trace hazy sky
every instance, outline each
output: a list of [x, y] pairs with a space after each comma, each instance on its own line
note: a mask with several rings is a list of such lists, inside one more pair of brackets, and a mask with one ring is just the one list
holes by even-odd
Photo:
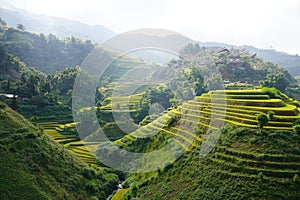
[[277, 50], [284, 51], [294, 54], [300, 54], [300, 0], [83, 0], [5, 0], [15, 6], [35, 13], [56, 16], [76, 20], [93, 25], [103, 25], [119, 33], [140, 28], [161, 28], [173, 30], [183, 34], [195, 40], [204, 41], [212, 41], [240, 45], [247, 44], [262, 48], [268, 48], [271, 46]]

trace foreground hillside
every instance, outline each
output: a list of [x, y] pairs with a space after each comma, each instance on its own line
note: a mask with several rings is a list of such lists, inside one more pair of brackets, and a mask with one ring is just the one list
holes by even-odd
[[[166, 112], [155, 120], [119, 140], [114, 143], [124, 149], [136, 152], [149, 152], [160, 149], [173, 140], [187, 152], [171, 165], [165, 165], [165, 167], [157, 172], [129, 176], [124, 185], [127, 191], [122, 190], [121, 199], [130, 199], [134, 197], [138, 199], [297, 199], [300, 195], [300, 183], [299, 179], [300, 171], [300, 135], [296, 128], [299, 121], [299, 103], [274, 89], [267, 88], [248, 90], [221, 90], [211, 91], [185, 103], [176, 110], [174, 109]], [[221, 130], [219, 139], [212, 152], [203, 158], [200, 154], [203, 142], [207, 137], [207, 130], [218, 131], [223, 122], [226, 126]], [[259, 116], [266, 116], [269, 120], [262, 126]], [[100, 154], [106, 150], [100, 148], [97, 153]], [[151, 138], [146, 137], [154, 134]], [[174, 160], [178, 151], [174, 155]]]
[[[299, 178], [300, 170], [300, 163], [299, 148], [300, 136], [291, 132], [283, 131], [274, 131], [270, 132], [227, 126], [220, 138], [219, 143], [209, 155], [204, 159], [199, 157], [199, 149], [195, 149], [192, 153], [187, 154], [181, 158], [171, 167], [160, 172], [158, 177], [150, 179], [135, 187], [128, 196], [135, 196], [139, 199], [240, 199], [280, 199], [295, 200], [299, 198], [300, 184]], [[135, 179], [138, 183], [142, 178], [137, 176]]]
[[105, 169], [93, 168], [90, 167], [71, 154], [60, 145], [56, 143], [47, 136], [40, 130], [20, 115], [12, 110], [4, 104], [0, 103], [0, 188], [0, 199], [91, 199], [92, 197], [100, 199], [105, 199], [117, 183], [117, 178], [114, 174], [107, 173]]

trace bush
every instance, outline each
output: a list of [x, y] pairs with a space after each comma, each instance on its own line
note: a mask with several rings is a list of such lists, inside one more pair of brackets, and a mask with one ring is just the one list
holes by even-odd
[[195, 133], [198, 135], [199, 135], [203, 134], [203, 130], [200, 128], [196, 127], [195, 129]]
[[274, 118], [274, 114], [276, 114], [272, 111], [268, 111], [268, 116], [269, 120], [273, 119]]
[[32, 116], [30, 119], [31, 122], [38, 122], [39, 118], [36, 116]]
[[4, 109], [5, 108], [5, 104], [1, 102], [0, 103], [0, 109]]
[[300, 125], [295, 125], [294, 124], [293, 129], [296, 134], [300, 134]]
[[297, 119], [293, 124], [293, 126], [298, 125], [300, 125], [300, 119]]
[[259, 180], [263, 180], [264, 176], [262, 172], [259, 172], [258, 174], [258, 178]]
[[299, 178], [298, 174], [295, 174], [293, 178], [293, 180], [296, 184], [297, 183], [299, 182]]
[[260, 128], [262, 128], [267, 125], [268, 121], [268, 119], [267, 115], [263, 114], [261, 114], [257, 117], [258, 123]]

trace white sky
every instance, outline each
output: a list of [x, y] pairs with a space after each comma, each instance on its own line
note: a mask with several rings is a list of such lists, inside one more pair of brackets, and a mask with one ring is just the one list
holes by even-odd
[[195, 40], [221, 42], [238, 45], [248, 44], [261, 48], [266, 48], [272, 46], [277, 50], [300, 55], [300, 0], [83, 0], [4, 0], [15, 6], [29, 11], [35, 13], [61, 17], [80, 21], [92, 25], [103, 25], [119, 33], [140, 28], [161, 28], [173, 30], [183, 34]]

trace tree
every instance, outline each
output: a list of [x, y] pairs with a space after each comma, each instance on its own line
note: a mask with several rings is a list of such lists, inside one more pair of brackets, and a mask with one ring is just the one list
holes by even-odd
[[293, 181], [296, 183], [300, 182], [299, 181], [299, 175], [297, 174], [295, 174], [293, 178]]
[[180, 51], [180, 54], [188, 56], [193, 56], [200, 52], [201, 49], [198, 43], [194, 44], [194, 45], [191, 43], [190, 43], [184, 47], [183, 50]]
[[257, 117], [258, 123], [260, 128], [262, 128], [267, 125], [269, 120], [267, 116], [268, 115], [262, 114], [261, 114]]
[[10, 79], [7, 80], [6, 91], [9, 91], [11, 85], [10, 80]]
[[177, 108], [179, 104], [179, 101], [175, 98], [171, 98], [173, 99], [170, 99], [171, 106], [174, 108]]
[[268, 116], [269, 120], [273, 119], [275, 113], [272, 111], [268, 111]]
[[284, 92], [287, 87], [289, 84], [289, 82], [287, 78], [285, 73], [281, 72], [276, 72], [278, 73], [270, 73], [266, 76], [266, 80], [260, 82], [261, 85], [265, 87], [274, 87], [279, 90], [279, 91]]
[[22, 24], [17, 24], [17, 29], [24, 31], [26, 30], [25, 26]]
[[0, 24], [6, 26], [7, 25], [5, 21], [0, 17]]
[[293, 128], [294, 132], [298, 134], [300, 134], [300, 125], [294, 125]]
[[115, 106], [116, 111], [117, 110], [120, 110], [121, 108], [120, 104], [118, 102]]
[[216, 90], [221, 89], [223, 88], [223, 84], [222, 75], [220, 74], [213, 74], [209, 77], [205, 77], [205, 84], [206, 84], [208, 89], [211, 90]]
[[264, 179], [264, 175], [263, 172], [259, 172], [258, 174], [258, 178], [259, 180], [263, 180]]
[[13, 95], [11, 106], [12, 109], [16, 111], [18, 110], [18, 104], [16, 95]]

